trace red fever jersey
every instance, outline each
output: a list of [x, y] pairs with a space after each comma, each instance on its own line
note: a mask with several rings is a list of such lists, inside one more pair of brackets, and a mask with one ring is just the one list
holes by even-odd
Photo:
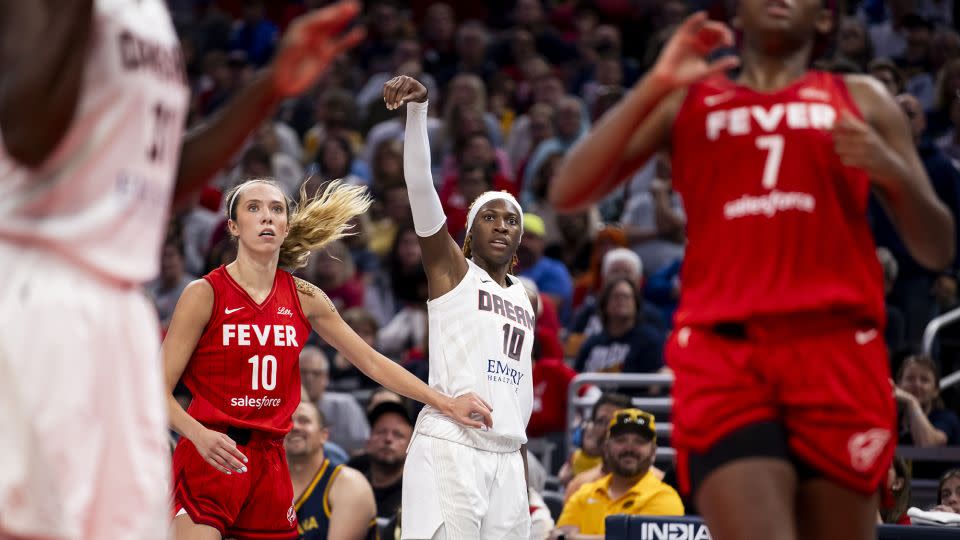
[[194, 396], [187, 412], [206, 426], [229, 426], [253, 430], [282, 437], [292, 428], [291, 417], [301, 398], [299, 355], [312, 329], [301, 309], [294, 279], [287, 271], [277, 270], [272, 291], [261, 304], [256, 304], [222, 266], [203, 277], [213, 286], [215, 300], [212, 314], [181, 379]]
[[868, 177], [862, 170], [845, 167], [833, 149], [832, 128], [843, 110], [862, 117], [841, 76], [810, 70], [799, 80], [778, 92], [764, 93], [740, 86], [722, 76], [692, 85], [674, 123], [672, 137], [674, 187], [682, 194], [688, 220], [687, 229], [688, 242], [681, 277], [683, 292], [676, 315], [676, 325], [708, 325], [723, 321], [742, 321], [787, 313], [821, 312], [844, 313], [882, 328], [884, 318], [882, 273], [866, 218], [869, 187]]

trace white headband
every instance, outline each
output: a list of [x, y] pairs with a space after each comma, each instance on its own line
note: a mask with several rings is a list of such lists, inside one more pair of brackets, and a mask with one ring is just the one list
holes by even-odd
[[240, 184], [231, 196], [230, 200], [229, 198], [227, 209], [228, 217], [232, 214], [234, 204], [239, 194], [247, 185], [260, 182], [265, 183], [263, 179], [252, 179], [244, 182]]
[[519, 216], [521, 231], [521, 235], [523, 231], [523, 213], [521, 210], [521, 206], [515, 198], [510, 193], [503, 191], [486, 191], [476, 198], [470, 209], [467, 219], [465, 234], [469, 234], [477, 214], [482, 207], [491, 201], [500, 199], [512, 204], [515, 208]]

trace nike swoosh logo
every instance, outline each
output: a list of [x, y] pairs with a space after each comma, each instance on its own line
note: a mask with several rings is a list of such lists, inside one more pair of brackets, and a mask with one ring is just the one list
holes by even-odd
[[878, 336], [878, 332], [875, 328], [870, 330], [862, 331], [856, 331], [854, 336], [856, 341], [859, 345], [864, 345], [868, 343], [874, 339]]
[[710, 107], [729, 100], [733, 98], [735, 92], [730, 91], [719, 94], [708, 96], [704, 98], [704, 104]]
[[481, 279], [481, 282], [484, 283], [492, 283], [492, 280], [487, 280]]
[[226, 308], [224, 312], [228, 315], [241, 309], [243, 309], [243, 307], [239, 307], [232, 309]]

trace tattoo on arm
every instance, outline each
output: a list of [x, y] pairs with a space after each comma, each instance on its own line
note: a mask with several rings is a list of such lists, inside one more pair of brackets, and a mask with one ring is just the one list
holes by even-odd
[[337, 310], [334, 304], [327, 294], [318, 287], [307, 281], [296, 277], [294, 279], [298, 291], [308, 296], [313, 297], [319, 296], [323, 298], [329, 307], [331, 312], [336, 312]]

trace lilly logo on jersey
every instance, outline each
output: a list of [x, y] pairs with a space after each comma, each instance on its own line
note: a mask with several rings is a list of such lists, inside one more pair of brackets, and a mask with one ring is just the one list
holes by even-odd
[[293, 314], [292, 310], [286, 307], [278, 307], [277, 314], [278, 315], [292, 316]]
[[488, 359], [487, 374], [488, 381], [509, 383], [518, 386], [524, 375], [523, 373], [506, 363], [496, 360]]

